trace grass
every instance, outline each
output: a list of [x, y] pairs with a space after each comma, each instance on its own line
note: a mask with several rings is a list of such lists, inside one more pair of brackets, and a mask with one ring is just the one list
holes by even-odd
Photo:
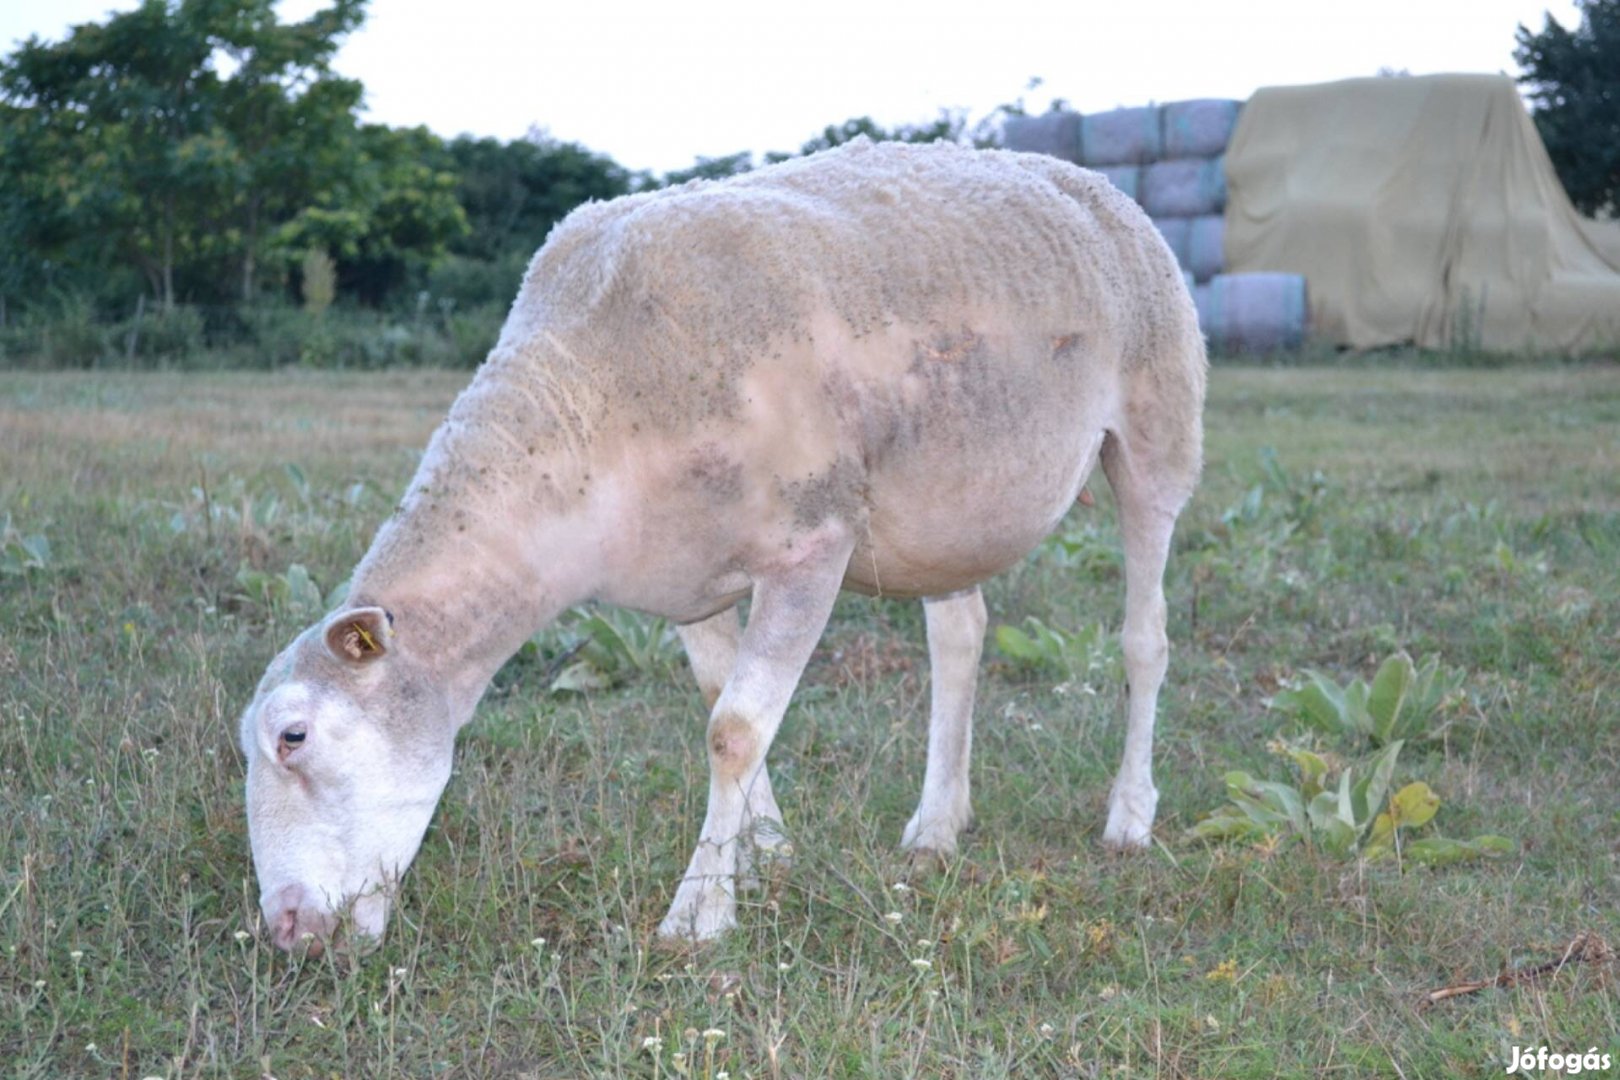
[[[1169, 576], [1173, 660], [1159, 725], [1157, 845], [1141, 857], [1110, 857], [1098, 844], [1107, 788], [1120, 751], [1124, 693], [1117, 658], [1042, 669], [988, 652], [977, 715], [976, 829], [960, 857], [935, 873], [911, 869], [895, 848], [921, 784], [927, 681], [918, 605], [843, 600], [772, 753], [774, 783], [799, 853], [793, 870], [743, 905], [740, 930], [705, 951], [665, 950], [652, 937], [700, 824], [705, 783], [701, 700], [679, 666], [654, 659], [611, 692], [547, 694], [534, 656], [510, 664], [460, 740], [457, 768], [381, 949], [362, 959], [289, 960], [261, 938], [245, 832], [234, 722], [264, 664], [349, 572], [464, 375], [431, 371], [249, 375], [0, 374], [0, 551], [19, 555], [0, 587], [0, 1056], [13, 1077], [703, 1076], [1488, 1076], [1505, 1070], [1512, 1045], [1620, 1051], [1620, 971], [1599, 962], [1418, 1009], [1426, 990], [1554, 958], [1582, 930], [1620, 944], [1620, 724], [1620, 369], [1607, 364], [1428, 369], [1397, 362], [1356, 368], [1220, 366], [1212, 375], [1206, 481], [1180, 530]], [[1466, 694], [1439, 744], [1404, 752], [1397, 781], [1425, 780], [1444, 800], [1434, 826], [1451, 837], [1499, 832], [1518, 841], [1511, 858], [1433, 870], [1332, 860], [1301, 845], [1204, 846], [1183, 833], [1223, 801], [1226, 770], [1287, 777], [1268, 741], [1303, 736], [1268, 700], [1307, 667], [1366, 678], [1398, 646], [1466, 669]], [[1107, 489], [1039, 553], [988, 589], [993, 624], [1118, 628], [1121, 584]]]

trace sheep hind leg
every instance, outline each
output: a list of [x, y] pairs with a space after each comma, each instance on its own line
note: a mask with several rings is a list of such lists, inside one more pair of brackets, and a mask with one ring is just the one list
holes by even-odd
[[[785, 872], [791, 863], [792, 847], [782, 823], [783, 817], [774, 797], [768, 767], [762, 765], [758, 775], [747, 789], [746, 829], [738, 850], [738, 888], [750, 890], [759, 888], [759, 871], [775, 874]], [[742, 632], [738, 609], [733, 607], [700, 622], [679, 626], [677, 630], [696, 681], [711, 715], [722, 690], [734, 671]]]
[[1153, 739], [1158, 696], [1169, 662], [1163, 577], [1173, 529], [1188, 486], [1175, 477], [1157, 475], [1147, 462], [1133, 456], [1128, 445], [1112, 433], [1103, 448], [1102, 463], [1117, 502], [1125, 557], [1126, 597], [1122, 639], [1128, 690], [1128, 718], [1123, 759], [1110, 793], [1103, 842], [1116, 849], [1142, 848], [1150, 843], [1158, 795], [1152, 779]]
[[739, 848], [746, 846], [751, 800], [763, 773], [765, 757], [807, 661], [824, 628], [840, 588], [853, 543], [847, 529], [831, 524], [797, 541], [795, 560], [756, 578], [750, 617], [740, 640], [734, 669], [715, 703], [708, 729], [710, 776], [708, 807], [698, 843], [658, 934], [666, 939], [710, 940], [735, 925]]
[[969, 777], [972, 736], [972, 713], [987, 616], [981, 592], [977, 587], [948, 596], [924, 601], [930, 659], [931, 703], [926, 767], [921, 801], [902, 834], [902, 848], [919, 855], [927, 853], [946, 857], [956, 852], [959, 833], [972, 822]]

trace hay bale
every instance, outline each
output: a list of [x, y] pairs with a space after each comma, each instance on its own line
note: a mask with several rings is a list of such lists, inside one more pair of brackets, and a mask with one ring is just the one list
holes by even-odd
[[1190, 220], [1183, 218], [1154, 218], [1153, 223], [1175, 255], [1179, 265], [1184, 269], [1189, 267]]
[[1199, 157], [1206, 158], [1224, 153], [1232, 135], [1242, 105], [1240, 101], [1224, 99], [1197, 99], [1164, 105], [1162, 118], [1164, 157], [1168, 159]]
[[1161, 111], [1158, 106], [1145, 106], [1087, 115], [1082, 118], [1081, 134], [1082, 164], [1089, 167], [1130, 164], [1147, 164], [1158, 160], [1164, 155], [1160, 117]]
[[1201, 327], [1213, 349], [1226, 352], [1269, 352], [1299, 347], [1305, 340], [1307, 324], [1307, 296], [1305, 279], [1301, 275], [1278, 273], [1247, 273], [1231, 275], [1219, 275], [1193, 290]]
[[1190, 219], [1186, 266], [1199, 282], [1207, 281], [1224, 270], [1224, 245], [1225, 219], [1223, 214], [1209, 214]]
[[1081, 157], [1081, 116], [1073, 112], [1054, 110], [1038, 116], [1010, 116], [1005, 119], [1003, 129], [1003, 143], [1005, 148], [1016, 151], [1041, 153], [1079, 164]]
[[1117, 188], [1134, 200], [1139, 200], [1141, 167], [1133, 165], [1103, 166], [1095, 170], [1103, 175]]
[[1187, 159], [1159, 162], [1143, 168], [1140, 191], [1140, 202], [1152, 217], [1170, 216], [1190, 217], [1222, 212], [1225, 206], [1227, 191], [1223, 156], [1209, 159]]

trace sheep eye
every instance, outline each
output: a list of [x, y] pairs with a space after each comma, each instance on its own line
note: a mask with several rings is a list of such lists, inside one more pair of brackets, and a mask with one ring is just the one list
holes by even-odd
[[283, 761], [303, 744], [307, 736], [307, 731], [302, 727], [294, 727], [282, 731], [279, 737], [278, 759]]

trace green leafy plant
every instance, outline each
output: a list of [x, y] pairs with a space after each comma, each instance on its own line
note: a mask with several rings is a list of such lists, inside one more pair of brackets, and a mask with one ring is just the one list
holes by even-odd
[[275, 616], [295, 619], [314, 620], [338, 605], [347, 593], [348, 580], [342, 582], [324, 595], [304, 565], [295, 563], [279, 574], [262, 571], [245, 564], [238, 570], [235, 579], [245, 601]]
[[1224, 775], [1230, 802], [1187, 830], [1190, 837], [1207, 840], [1237, 840], [1279, 843], [1301, 842], [1334, 858], [1358, 857], [1372, 861], [1392, 855], [1419, 863], [1440, 864], [1478, 857], [1496, 857], [1510, 853], [1515, 846], [1507, 838], [1486, 834], [1467, 841], [1432, 836], [1409, 841], [1404, 830], [1415, 830], [1430, 824], [1442, 803], [1437, 794], [1420, 780], [1389, 793], [1403, 741], [1391, 741], [1357, 769], [1347, 766], [1337, 771], [1337, 783], [1331, 781], [1333, 769], [1327, 758], [1307, 749], [1274, 743], [1274, 749], [1293, 762], [1299, 780], [1293, 783], [1258, 780], [1242, 770]]
[[49, 541], [43, 533], [25, 533], [13, 525], [12, 516], [8, 512], [0, 522], [0, 573], [9, 576], [21, 576], [33, 571], [44, 571], [51, 565], [52, 555]]
[[1043, 543], [1042, 548], [1057, 564], [1091, 578], [1118, 577], [1123, 565], [1123, 558], [1117, 537], [1111, 536], [1092, 522], [1088, 521], [1049, 536]]
[[1034, 616], [1025, 617], [1023, 628], [1003, 624], [996, 628], [994, 639], [998, 651], [1010, 661], [1016, 669], [1029, 676], [1086, 677], [1105, 673], [1117, 659], [1115, 639], [1101, 623], [1066, 632], [1049, 626]]
[[1307, 668], [1303, 686], [1276, 694], [1272, 704], [1316, 729], [1334, 735], [1368, 739], [1376, 746], [1386, 746], [1398, 741], [1428, 741], [1438, 738], [1446, 726], [1440, 719], [1446, 707], [1459, 694], [1465, 676], [1463, 671], [1442, 669], [1438, 655], [1431, 655], [1419, 668], [1405, 651], [1396, 651], [1381, 664], [1370, 685], [1356, 678], [1343, 688], [1329, 676]]
[[677, 637], [665, 619], [645, 616], [625, 609], [608, 609], [604, 611], [575, 611], [560, 631], [550, 631], [567, 639], [554, 649], [542, 650], [571, 658], [549, 683], [551, 690], [580, 692], [620, 685], [635, 676], [666, 673], [680, 658]]
[[1193, 616], [1196, 623], [1201, 592], [1218, 585], [1221, 591], [1265, 592], [1273, 589], [1280, 582], [1295, 589], [1322, 572], [1331, 550], [1327, 545], [1305, 545], [1303, 539], [1322, 533], [1324, 509], [1330, 505], [1334, 489], [1320, 470], [1301, 476], [1287, 471], [1273, 447], [1262, 447], [1258, 454], [1258, 477], [1239, 498], [1221, 512], [1218, 519], [1188, 537], [1186, 549], [1194, 588]]

